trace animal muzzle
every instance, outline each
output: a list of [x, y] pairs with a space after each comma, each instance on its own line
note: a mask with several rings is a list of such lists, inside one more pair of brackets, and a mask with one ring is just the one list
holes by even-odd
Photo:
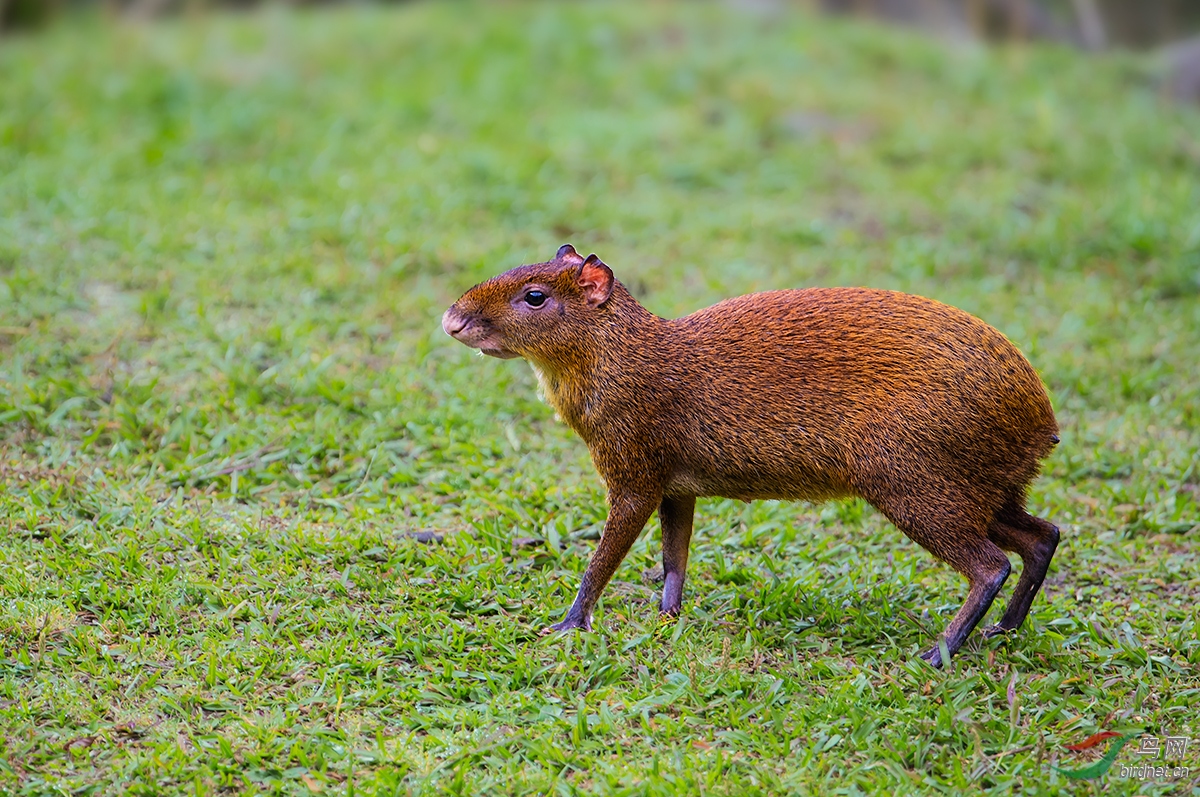
[[458, 310], [454, 305], [444, 313], [442, 320], [443, 331], [465, 345], [479, 350], [486, 355], [502, 359], [511, 359], [521, 355], [505, 349], [502, 342], [490, 325]]
[[470, 325], [470, 319], [459, 313], [453, 305], [443, 314], [442, 321], [442, 327], [445, 333], [457, 339]]

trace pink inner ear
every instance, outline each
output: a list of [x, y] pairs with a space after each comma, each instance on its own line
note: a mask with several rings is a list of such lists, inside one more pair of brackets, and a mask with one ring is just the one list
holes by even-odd
[[592, 254], [582, 266], [578, 281], [584, 292], [585, 297], [590, 305], [596, 306], [608, 300], [612, 290], [614, 278], [612, 272], [607, 266]]
[[578, 265], [584, 262], [583, 259], [570, 244], [564, 244], [557, 252], [556, 257], [558, 260], [569, 263], [573, 265]]

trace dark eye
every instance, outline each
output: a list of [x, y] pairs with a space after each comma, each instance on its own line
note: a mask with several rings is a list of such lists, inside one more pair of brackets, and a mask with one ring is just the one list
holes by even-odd
[[527, 304], [533, 307], [539, 307], [544, 304], [547, 298], [546, 294], [544, 292], [537, 290], [532, 290], [525, 295], [524, 299]]

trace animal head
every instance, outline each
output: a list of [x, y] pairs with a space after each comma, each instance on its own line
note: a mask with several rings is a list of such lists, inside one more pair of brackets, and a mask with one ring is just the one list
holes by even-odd
[[561, 363], [587, 342], [588, 331], [604, 311], [618, 285], [611, 270], [594, 253], [583, 259], [569, 243], [559, 249], [554, 259], [548, 262], [517, 267], [473, 287], [446, 311], [442, 319], [443, 330], [457, 340], [490, 356], [501, 358], [523, 357], [539, 364]]

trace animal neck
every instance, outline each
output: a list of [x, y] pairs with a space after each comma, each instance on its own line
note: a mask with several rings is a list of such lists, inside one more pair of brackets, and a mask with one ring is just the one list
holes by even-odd
[[530, 361], [539, 383], [539, 394], [556, 412], [558, 419], [566, 423], [586, 441], [592, 440], [600, 419], [611, 412], [613, 396], [635, 379], [639, 381], [652, 377], [646, 370], [655, 357], [635, 357], [636, 364], [630, 362], [629, 351], [636, 348], [638, 354], [660, 351], [659, 341], [665, 322], [646, 309], [618, 282], [595, 324], [589, 328], [587, 337], [575, 345], [557, 352], [553, 361]]

